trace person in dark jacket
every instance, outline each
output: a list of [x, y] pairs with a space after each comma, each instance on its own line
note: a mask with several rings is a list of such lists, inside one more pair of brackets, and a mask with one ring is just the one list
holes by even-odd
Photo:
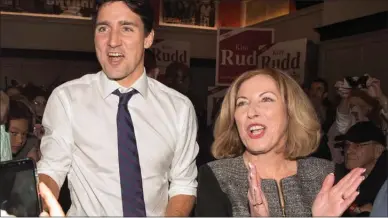
[[373, 204], [380, 189], [386, 180], [388, 175], [387, 168], [388, 161], [387, 160], [387, 153], [385, 145], [385, 136], [381, 129], [372, 122], [370, 121], [366, 121], [357, 123], [350, 128], [345, 135], [340, 136], [337, 138], [344, 140], [345, 152], [345, 173], [356, 168], [361, 167], [366, 169], [365, 175], [365, 179], [361, 184], [359, 188], [360, 193], [355, 200], [354, 204], [347, 210], [344, 216], [360, 216], [364, 217], [369, 215], [372, 210]]

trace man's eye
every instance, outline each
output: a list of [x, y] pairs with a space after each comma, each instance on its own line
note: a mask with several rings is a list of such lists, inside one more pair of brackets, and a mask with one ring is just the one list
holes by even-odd
[[123, 30], [126, 32], [133, 32], [133, 29], [129, 27], [123, 27]]
[[98, 27], [97, 30], [99, 32], [105, 32], [107, 28], [105, 27]]

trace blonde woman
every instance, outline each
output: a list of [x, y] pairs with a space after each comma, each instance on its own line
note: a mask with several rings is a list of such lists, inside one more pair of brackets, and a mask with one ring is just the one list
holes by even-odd
[[357, 188], [363, 179], [364, 169], [356, 168], [334, 186], [333, 164], [325, 160], [308, 157], [317, 147], [320, 139], [320, 125], [316, 114], [306, 95], [296, 82], [286, 74], [278, 70], [272, 69], [262, 69], [245, 73], [235, 80], [229, 89], [224, 99], [214, 132], [215, 140], [212, 146], [212, 153], [218, 159], [201, 167], [199, 171], [196, 216], [340, 216], [354, 200], [358, 194]]

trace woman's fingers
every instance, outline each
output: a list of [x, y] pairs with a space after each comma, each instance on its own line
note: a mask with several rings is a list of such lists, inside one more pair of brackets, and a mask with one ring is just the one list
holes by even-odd
[[365, 171], [365, 169], [361, 168], [355, 168], [350, 172], [335, 185], [332, 190], [333, 190], [334, 193], [343, 193], [344, 190], [356, 179], [362, 176], [362, 175]]
[[335, 180], [334, 175], [333, 173], [329, 173], [331, 174], [327, 175], [323, 182], [322, 187], [320, 191], [321, 193], [326, 192], [331, 191], [329, 190], [333, 187], [334, 183]]
[[359, 194], [358, 190], [357, 192], [353, 192], [352, 195], [345, 199], [344, 200], [341, 205], [341, 210], [342, 210], [341, 214], [347, 209], [351, 206], [350, 205], [354, 202], [356, 198]]
[[355, 180], [352, 181], [347, 188], [345, 186], [344, 190], [345, 189], [343, 193], [343, 196], [341, 196], [345, 199], [347, 199], [355, 193], [362, 182], [365, 178], [364, 176], [359, 176], [361, 177], [356, 177]]

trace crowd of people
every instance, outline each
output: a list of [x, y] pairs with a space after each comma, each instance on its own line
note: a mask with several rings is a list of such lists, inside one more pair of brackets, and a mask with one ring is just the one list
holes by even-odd
[[47, 95], [41, 88], [30, 85], [25, 87], [8, 87], [5, 91], [1, 91], [2, 115], [2, 133], [4, 136], [2, 140], [4, 144], [9, 144], [9, 146], [2, 146], [1, 156], [1, 161], [12, 159], [16, 160], [23, 159], [28, 157], [31, 158], [37, 162], [40, 160], [40, 146], [39, 142], [44, 132], [41, 124], [47, 97]]
[[220, 107], [214, 128], [202, 124], [203, 110], [197, 107], [188, 87], [190, 82], [189, 68], [181, 63], [172, 63], [166, 70], [162, 83], [158, 81], [159, 71], [150, 50], [154, 37], [152, 7], [145, 1], [136, 4], [127, 0], [105, 0], [100, 7], [96, 19], [95, 40], [96, 54], [103, 70], [60, 85], [50, 93], [25, 88], [11, 87], [1, 93], [1, 161], [29, 157], [37, 162], [41, 195], [44, 200], [45, 215], [60, 216], [181, 216], [387, 216], [387, 157], [388, 99], [381, 89], [379, 80], [368, 75], [360, 77], [348, 77], [336, 83], [335, 88], [339, 98], [338, 104], [329, 100], [329, 84], [320, 77], [304, 88], [280, 69], [258, 69], [243, 73], [230, 85]]

